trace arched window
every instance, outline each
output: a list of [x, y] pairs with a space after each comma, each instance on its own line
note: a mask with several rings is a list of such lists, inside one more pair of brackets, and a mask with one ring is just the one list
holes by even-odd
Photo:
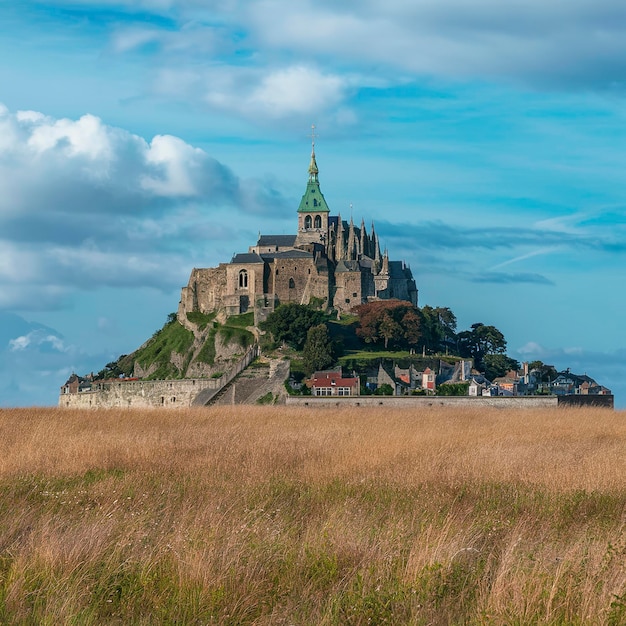
[[317, 215], [316, 215], [314, 219], [314, 227], [317, 228], [321, 228], [322, 224], [321, 216]]
[[293, 278], [290, 278], [289, 281], [289, 288], [291, 289], [295, 288], [295, 282]]
[[242, 269], [239, 273], [239, 288], [247, 288], [248, 286], [248, 275], [246, 270]]
[[312, 219], [310, 215], [307, 215], [305, 218], [305, 229], [310, 229], [312, 224]]

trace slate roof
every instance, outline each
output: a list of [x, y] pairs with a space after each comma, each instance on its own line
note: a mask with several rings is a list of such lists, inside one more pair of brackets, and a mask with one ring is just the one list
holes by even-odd
[[233, 256], [231, 263], [236, 264], [244, 264], [259, 263], [263, 263], [263, 259], [259, 255], [255, 253], [241, 253]]
[[389, 261], [389, 273], [392, 278], [406, 278], [405, 266], [402, 261]]
[[281, 259], [300, 258], [312, 258], [313, 256], [311, 253], [303, 250], [288, 250], [282, 252], [262, 253], [261, 255], [262, 259], [269, 260], [274, 259], [283, 260]]
[[266, 246], [270, 247], [274, 246], [283, 247], [294, 247], [297, 235], [261, 235], [258, 240], [257, 246]]

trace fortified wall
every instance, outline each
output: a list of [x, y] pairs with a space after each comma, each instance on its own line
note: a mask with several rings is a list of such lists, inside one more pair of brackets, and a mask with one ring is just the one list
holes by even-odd
[[166, 408], [176, 408], [192, 406], [193, 401], [200, 392], [206, 389], [220, 389], [220, 379], [182, 379], [184, 380], [130, 381], [110, 382], [100, 383], [99, 387], [93, 390], [76, 393], [61, 394], [59, 400], [59, 406], [65, 408], [120, 408], [124, 407], [141, 408], [161, 407]]
[[233, 368], [218, 378], [203, 378], [164, 380], [127, 380], [94, 382], [94, 386], [90, 390], [73, 393], [60, 393], [58, 406], [62, 408], [77, 408], [81, 409], [98, 408], [177, 408], [204, 405], [249, 365], [259, 354], [259, 346], [255, 344]]
[[572, 408], [579, 407], [591, 407], [614, 408], [614, 395], [596, 396], [573, 395], [569, 396], [557, 395], [537, 395], [535, 396], [499, 396], [495, 397], [481, 396], [477, 397], [465, 396], [337, 396], [328, 397], [289, 396], [286, 401], [286, 405], [315, 408], [344, 408], [352, 406], [387, 408], [404, 408], [477, 407], [487, 407], [503, 409], [528, 409], [566, 407]]

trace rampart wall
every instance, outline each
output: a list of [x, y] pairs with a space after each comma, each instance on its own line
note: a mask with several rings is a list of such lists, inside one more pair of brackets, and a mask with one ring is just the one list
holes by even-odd
[[505, 396], [493, 397], [483, 396], [479, 397], [461, 396], [357, 396], [345, 397], [333, 396], [329, 397], [291, 396], [287, 397], [286, 404], [290, 406], [339, 408], [351, 406], [409, 408], [444, 407], [490, 407], [502, 409], [565, 407], [593, 407], [614, 408], [614, 395], [598, 396], [572, 395], [568, 396], [544, 395], [542, 396]]
[[501, 408], [535, 408], [556, 407], [558, 403], [558, 396], [530, 396], [496, 397], [444, 396], [429, 397], [419, 396], [364, 396], [342, 397], [335, 396], [329, 397], [289, 396], [286, 401], [287, 405], [316, 408], [318, 407], [339, 408], [352, 406], [396, 408], [458, 407], [475, 407], [479, 406]]
[[93, 408], [179, 408], [205, 404], [226, 385], [250, 364], [259, 354], [258, 344], [249, 349], [241, 360], [230, 370], [218, 378], [196, 379], [117, 381], [95, 383], [100, 388], [89, 391], [59, 395], [59, 407], [84, 409]]

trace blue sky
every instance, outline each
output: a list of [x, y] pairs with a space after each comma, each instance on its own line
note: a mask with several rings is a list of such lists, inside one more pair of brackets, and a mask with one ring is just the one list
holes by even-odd
[[294, 233], [298, 201], [306, 186], [311, 123], [316, 123], [320, 182], [332, 212], [373, 221], [392, 257], [409, 262], [418, 283], [420, 303], [453, 308], [462, 329], [477, 321], [497, 326], [508, 340], [509, 354], [520, 360], [536, 359], [591, 376], [615, 391], [617, 406], [626, 406], [626, 336], [623, 325], [626, 242], [626, 4], [612, 0], [566, 0], [511, 2], [496, 0], [325, 0], [137, 0], [27, 0], [0, 4], [0, 406], [56, 404], [58, 389], [72, 371], [86, 373], [141, 345], [174, 311], [192, 268], [214, 266], [254, 243], [258, 234]]

